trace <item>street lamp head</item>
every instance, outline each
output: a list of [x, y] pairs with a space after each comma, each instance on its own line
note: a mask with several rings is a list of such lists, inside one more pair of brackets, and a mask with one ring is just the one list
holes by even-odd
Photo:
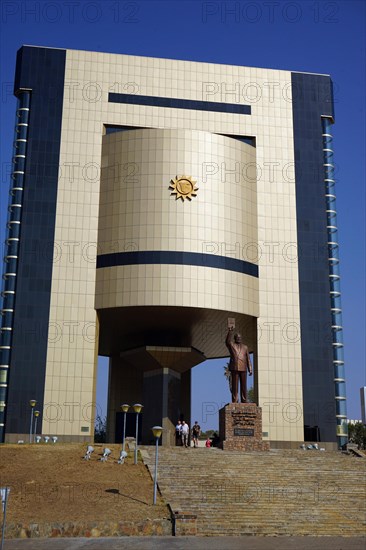
[[161, 436], [163, 429], [161, 426], [155, 426], [151, 428], [154, 436], [155, 438], [159, 439]]
[[34, 415], [36, 418], [39, 417], [40, 413], [40, 411], [36, 410], [35, 412], [34, 410]]
[[32, 398], [29, 402], [30, 405], [33, 409], [36, 405], [37, 401], [33, 399]]
[[134, 412], [138, 414], [140, 413], [143, 407], [144, 406], [138, 403], [133, 405]]
[[111, 455], [112, 451], [108, 448], [104, 448], [103, 451], [103, 455], [100, 459], [100, 461], [105, 462], [106, 462], [109, 456]]
[[118, 461], [116, 462], [119, 464], [124, 464], [125, 459], [127, 458], [128, 454], [126, 451], [123, 450], [120, 452], [120, 456]]
[[122, 404], [120, 407], [123, 412], [126, 413], [127, 413], [130, 407], [128, 404]]
[[85, 461], [86, 460], [90, 460], [91, 456], [91, 455], [94, 451], [94, 447], [90, 445], [88, 445], [86, 453], [84, 456]]

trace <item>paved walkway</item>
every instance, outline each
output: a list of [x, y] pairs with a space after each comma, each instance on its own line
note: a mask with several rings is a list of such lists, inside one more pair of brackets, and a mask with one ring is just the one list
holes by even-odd
[[23, 540], [19, 539], [5, 540], [4, 550], [126, 550], [208, 550], [244, 550], [359, 550], [366, 550], [366, 538], [356, 537], [347, 538], [335, 537], [124, 537], [114, 538], [108, 538], [86, 539], [88, 538], [30, 539]]

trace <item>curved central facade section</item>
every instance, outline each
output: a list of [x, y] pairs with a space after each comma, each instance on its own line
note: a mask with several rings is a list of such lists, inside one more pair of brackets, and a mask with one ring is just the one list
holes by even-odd
[[[256, 353], [257, 341], [256, 319], [259, 315], [258, 298], [258, 266], [250, 255], [257, 251], [257, 224], [255, 148], [241, 141], [203, 131], [151, 129], [117, 131], [103, 137], [95, 304], [99, 320], [99, 354], [110, 356], [108, 432], [111, 439], [120, 432], [117, 412], [122, 401], [144, 403], [145, 416], [164, 426], [164, 441], [173, 443], [175, 421], [181, 414], [187, 419], [190, 413], [190, 369], [207, 358], [226, 356], [225, 337], [228, 317], [235, 317], [238, 329], [242, 332], [250, 350]], [[143, 440], [148, 441], [149, 434], [147, 424], [142, 421]]]
[[[196, 310], [205, 309], [205, 319], [210, 318], [209, 312], [230, 312], [258, 318], [258, 267], [254, 257], [257, 244], [257, 222], [255, 148], [238, 140], [201, 131], [181, 130], [141, 129], [113, 133], [103, 136], [96, 293], [96, 308], [103, 317], [103, 310], [141, 306], [174, 308], [177, 317], [176, 308], [193, 308], [195, 320], [203, 315]], [[108, 355], [117, 350], [111, 350], [101, 326], [101, 351]], [[196, 342], [183, 341], [191, 345]]]

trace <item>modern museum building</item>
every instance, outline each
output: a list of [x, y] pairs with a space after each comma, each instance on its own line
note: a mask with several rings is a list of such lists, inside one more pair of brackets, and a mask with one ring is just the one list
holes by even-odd
[[208, 359], [228, 356], [225, 340], [229, 319], [233, 319], [253, 357], [255, 398], [263, 413], [263, 439], [275, 448], [296, 447], [304, 441], [319, 441], [335, 449], [347, 441], [346, 409], [332, 132], [334, 116], [331, 78], [327, 75], [96, 52], [24, 46], [17, 53], [14, 90], [17, 101], [2, 288], [0, 356], [0, 441], [13, 442], [28, 438], [32, 399], [39, 411], [37, 433], [72, 442], [90, 441], [94, 430], [98, 355], [109, 357], [107, 441], [121, 441], [121, 404], [143, 403], [140, 419], [142, 443], [150, 443], [150, 427], [159, 424], [163, 427], [163, 445], [173, 445], [176, 419], [183, 416], [190, 423], [191, 397], [191, 368]]

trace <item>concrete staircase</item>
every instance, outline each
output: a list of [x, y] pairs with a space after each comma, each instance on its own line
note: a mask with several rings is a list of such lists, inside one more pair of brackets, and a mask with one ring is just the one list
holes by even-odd
[[[291, 535], [364, 536], [366, 532], [366, 490], [365, 486], [366, 460], [336, 452], [305, 451], [299, 450], [272, 450], [268, 452], [231, 452], [212, 449], [159, 448], [158, 483], [160, 491], [174, 512], [196, 514], [197, 535]], [[155, 458], [154, 449], [145, 446], [144, 460], [153, 477]]]

